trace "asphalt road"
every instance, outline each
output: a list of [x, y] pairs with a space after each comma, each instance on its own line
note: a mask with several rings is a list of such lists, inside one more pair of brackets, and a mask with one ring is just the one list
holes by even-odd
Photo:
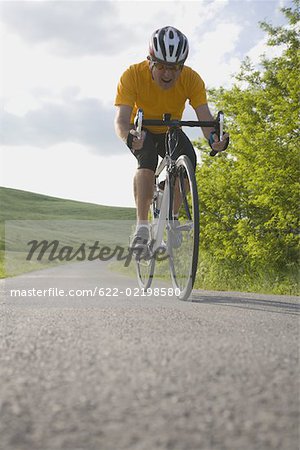
[[[125, 450], [154, 450], [159, 449], [192, 450], [299, 450], [299, 316], [298, 299], [294, 297], [195, 291], [189, 302], [181, 302], [161, 290], [150, 297], [136, 296], [136, 281], [108, 271], [104, 263], [83, 263], [14, 278], [2, 283], [0, 361], [0, 450], [7, 450]], [[81, 290], [97, 288], [106, 294], [92, 297]], [[19, 297], [11, 296], [11, 289], [28, 289]], [[45, 290], [45, 296], [37, 296], [37, 289]], [[56, 289], [63, 290], [70, 295], [59, 295]], [[156, 285], [157, 289], [170, 285], [161, 283]], [[29, 290], [35, 288], [35, 295], [29, 296]]]

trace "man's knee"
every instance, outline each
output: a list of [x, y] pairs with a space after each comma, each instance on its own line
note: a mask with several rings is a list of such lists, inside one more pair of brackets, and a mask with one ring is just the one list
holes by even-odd
[[153, 179], [155, 171], [151, 169], [146, 168], [138, 167], [136, 171], [136, 177], [149, 178]]
[[151, 202], [153, 194], [154, 180], [154, 173], [152, 170], [148, 169], [140, 168], [141, 169], [137, 169], [134, 179], [134, 192], [136, 197], [140, 199], [140, 198], [147, 202]]

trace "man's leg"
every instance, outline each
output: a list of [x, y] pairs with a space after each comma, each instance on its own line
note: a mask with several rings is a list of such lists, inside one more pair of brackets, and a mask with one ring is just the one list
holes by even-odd
[[137, 215], [137, 225], [136, 230], [131, 242], [131, 247], [141, 251], [150, 238], [148, 223], [148, 214], [153, 196], [154, 181], [156, 168], [158, 159], [157, 151], [154, 143], [152, 133], [147, 132], [143, 147], [141, 150], [136, 152], [135, 155], [138, 161], [138, 168], [135, 175], [133, 184]]
[[134, 179], [134, 194], [137, 211], [137, 224], [139, 225], [148, 223], [148, 214], [151, 203], [153, 197], [154, 179], [154, 174], [153, 170], [139, 168], [141, 169], [137, 169]]

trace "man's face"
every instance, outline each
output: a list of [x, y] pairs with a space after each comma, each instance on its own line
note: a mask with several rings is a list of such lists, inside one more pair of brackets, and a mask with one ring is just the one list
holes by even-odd
[[165, 90], [169, 89], [174, 86], [181, 73], [183, 65], [167, 65], [157, 62], [150, 61], [150, 68], [152, 75], [153, 79], [158, 86]]

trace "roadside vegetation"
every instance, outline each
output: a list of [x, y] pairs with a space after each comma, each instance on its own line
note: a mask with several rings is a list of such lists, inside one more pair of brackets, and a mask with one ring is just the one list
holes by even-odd
[[268, 45], [279, 52], [273, 58], [261, 57], [260, 68], [254, 68], [249, 59], [244, 61], [231, 89], [210, 90], [210, 103], [214, 104], [217, 110], [224, 110], [231, 141], [228, 152], [214, 158], [208, 157], [209, 149], [203, 140], [195, 143], [201, 153], [203, 163], [197, 173], [200, 198], [201, 222], [200, 260], [196, 286], [207, 289], [237, 290], [284, 294], [299, 294], [299, 185], [300, 177], [299, 142], [300, 138], [299, 125], [300, 110], [299, 101], [300, 83], [299, 40], [299, 0], [296, 0], [293, 8], [281, 9], [288, 22], [286, 26], [276, 27], [266, 23], [259, 24], [268, 36]]

